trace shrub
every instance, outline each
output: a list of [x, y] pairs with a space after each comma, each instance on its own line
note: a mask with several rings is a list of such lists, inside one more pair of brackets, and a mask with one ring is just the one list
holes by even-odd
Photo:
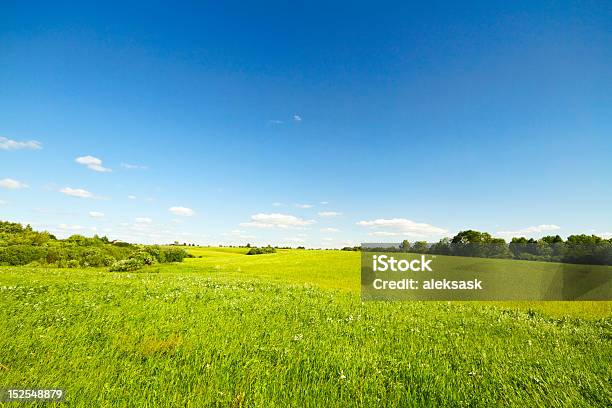
[[157, 262], [162, 263], [166, 262], [165, 254], [159, 246], [147, 246], [142, 249], [142, 250], [154, 257]]
[[82, 261], [83, 266], [90, 266], [94, 267], [107, 266], [108, 258], [101, 249], [97, 248], [89, 248], [83, 251], [80, 257]]
[[45, 256], [47, 248], [27, 245], [14, 245], [9, 247], [0, 248], [0, 264], [17, 266], [26, 265], [34, 261], [41, 261]]
[[134, 253], [130, 255], [129, 259], [135, 259], [142, 263], [144, 265], [152, 265], [156, 262], [156, 258], [148, 252], [144, 250], [142, 250]]
[[251, 255], [266, 254], [275, 253], [276, 249], [270, 246], [266, 246], [268, 247], [254, 247], [250, 248], [246, 255]]
[[56, 248], [49, 248], [46, 253], [45, 260], [47, 264], [59, 264], [60, 260], [63, 260], [62, 253], [61, 251]]
[[103, 262], [104, 266], [110, 266], [116, 262], [116, 259], [113, 257], [108, 255], [104, 257]]
[[112, 272], [125, 272], [134, 271], [140, 269], [145, 265], [139, 259], [135, 258], [129, 258], [131, 259], [126, 259], [115, 262], [109, 269]]
[[165, 262], [182, 262], [185, 257], [187, 257], [187, 253], [184, 249], [178, 248], [164, 248], [163, 252], [165, 256]]
[[80, 264], [78, 260], [74, 259], [70, 260], [69, 260], [66, 265], [69, 268], [76, 268], [80, 267]]

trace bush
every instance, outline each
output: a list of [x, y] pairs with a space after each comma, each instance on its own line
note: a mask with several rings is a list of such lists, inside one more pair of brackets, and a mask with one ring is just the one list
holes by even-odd
[[[89, 248], [82, 252], [80, 257], [82, 261], [83, 266], [90, 266], [95, 267], [108, 266], [114, 262], [114, 258], [107, 255], [99, 248]], [[110, 260], [110, 264], [108, 263]]]
[[116, 261], [131, 258], [136, 258], [144, 265], [150, 265], [156, 262], [181, 262], [185, 257], [190, 256], [183, 248], [163, 248], [159, 246], [138, 246], [123, 242], [117, 242], [111, 243], [107, 237], [74, 235], [64, 240], [59, 240], [47, 232], [36, 232], [29, 226], [24, 226], [20, 224], [0, 221], [0, 265], [18, 266], [31, 264], [52, 265], [59, 267], [107, 267], [113, 265]]
[[144, 265], [152, 265], [157, 261], [155, 257], [148, 252], [144, 250], [141, 250], [130, 255], [129, 259], [135, 259], [139, 261]]
[[187, 253], [184, 249], [178, 248], [164, 248], [163, 252], [165, 256], [165, 262], [182, 262], [185, 257], [187, 257]]
[[116, 260], [114, 257], [110, 256], [106, 255], [108, 256], [104, 256], [103, 261], [103, 266], [110, 266], [116, 262]]
[[344, 247], [340, 250], [345, 251], [361, 251], [361, 247], [359, 246], [355, 246], [353, 247]]
[[151, 255], [159, 263], [165, 263], [166, 261], [165, 254], [159, 246], [146, 246], [141, 250]]
[[268, 247], [263, 247], [257, 248], [259, 247], [254, 247], [250, 248], [246, 255], [251, 255], [266, 254], [275, 253], [276, 249], [270, 246], [266, 246]]
[[45, 257], [46, 251], [45, 247], [40, 247], [25, 245], [15, 245], [1, 248], [0, 249], [0, 264], [17, 266], [26, 265], [34, 261], [40, 261]]
[[69, 268], [79, 268], [80, 266], [80, 264], [78, 260], [74, 259], [70, 260], [69, 260], [66, 265]]
[[144, 265], [140, 259], [134, 258], [129, 258], [131, 259], [126, 259], [115, 262], [109, 269], [112, 272], [125, 272], [134, 271], [139, 269], [143, 267]]

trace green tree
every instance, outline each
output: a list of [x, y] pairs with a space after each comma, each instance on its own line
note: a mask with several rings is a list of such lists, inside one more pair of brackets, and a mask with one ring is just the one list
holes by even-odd
[[417, 241], [412, 245], [411, 250], [412, 252], [419, 253], [427, 253], [429, 249], [429, 244], [425, 241]]

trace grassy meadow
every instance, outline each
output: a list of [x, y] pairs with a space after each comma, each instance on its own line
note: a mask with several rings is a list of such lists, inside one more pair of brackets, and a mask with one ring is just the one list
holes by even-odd
[[110, 272], [104, 268], [67, 269], [0, 266], [0, 387], [66, 388], [67, 405], [80, 407], [103, 406], [263, 406], [267, 407], [306, 406], [612, 406], [612, 302], [360, 302], [359, 252], [280, 250], [274, 254], [246, 256], [246, 248], [187, 248], [195, 257], [178, 264], [157, 264], [136, 272]]

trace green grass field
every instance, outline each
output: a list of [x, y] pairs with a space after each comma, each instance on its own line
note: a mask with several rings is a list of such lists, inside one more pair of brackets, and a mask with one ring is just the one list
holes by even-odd
[[65, 387], [68, 405], [81, 407], [104, 406], [414, 406], [610, 406], [612, 402], [612, 302], [361, 302], [359, 294], [359, 252], [282, 250], [275, 254], [246, 256], [244, 249], [216, 248], [188, 248], [196, 257], [179, 264], [154, 265], [136, 273], [112, 273], [102, 269], [61, 269], [0, 266], [0, 387]]

